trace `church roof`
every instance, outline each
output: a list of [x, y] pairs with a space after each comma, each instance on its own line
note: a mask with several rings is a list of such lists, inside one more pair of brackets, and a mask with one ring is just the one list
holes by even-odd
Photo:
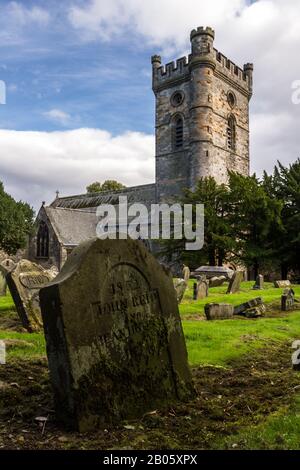
[[45, 211], [58, 238], [61, 243], [66, 246], [76, 246], [82, 242], [92, 238], [96, 237], [96, 226], [98, 221], [95, 212], [83, 210], [76, 210], [64, 208], [45, 207]]
[[55, 198], [50, 207], [55, 208], [84, 209], [83, 210], [89, 209], [95, 212], [98, 206], [102, 204], [118, 204], [120, 196], [127, 196], [128, 204], [138, 203], [142, 203], [148, 206], [155, 202], [156, 196], [156, 184], [149, 184], [145, 185], [136, 186], [114, 191], [108, 191], [92, 194], [84, 194], [72, 196]]

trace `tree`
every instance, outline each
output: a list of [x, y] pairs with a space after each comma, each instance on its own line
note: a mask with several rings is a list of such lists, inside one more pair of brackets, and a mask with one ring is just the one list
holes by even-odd
[[17, 250], [26, 246], [28, 236], [33, 226], [34, 212], [32, 208], [28, 204], [21, 201], [17, 202], [9, 195], [5, 191], [2, 183], [0, 183], [0, 248], [10, 255], [15, 254]]
[[283, 207], [281, 216], [282, 218], [282, 228], [279, 232], [274, 231], [272, 235], [273, 242], [276, 252], [276, 260], [279, 260], [282, 278], [286, 280], [289, 269], [300, 270], [300, 158], [294, 163], [285, 168], [279, 161], [274, 170], [273, 175], [264, 174], [263, 182], [265, 190], [271, 197], [281, 201]]
[[[185, 190], [185, 196], [182, 201], [182, 204], [193, 204], [194, 210], [197, 204], [204, 204], [204, 247], [198, 251], [185, 251], [184, 247], [187, 240], [174, 240], [166, 241], [163, 245], [164, 247], [162, 251], [167, 255], [173, 255], [177, 252], [177, 260], [186, 263], [193, 268], [203, 264], [216, 265], [222, 265], [231, 249], [233, 244], [232, 237], [232, 231], [227, 219], [226, 209], [228, 202], [228, 188], [224, 185], [218, 185], [213, 177], [207, 177], [199, 180], [194, 191], [190, 190]], [[192, 229], [195, 230], [195, 223]]]
[[276, 250], [273, 241], [273, 232], [278, 233], [281, 229], [281, 214], [283, 206], [282, 201], [272, 197], [266, 192], [263, 183], [258, 180], [255, 174], [249, 177], [233, 173], [229, 174], [229, 195], [227, 212], [228, 214], [228, 221], [232, 229], [232, 236], [233, 248], [232, 253], [236, 260], [243, 263], [249, 268], [253, 268], [255, 276], [257, 276], [261, 268], [271, 262], [274, 258]]
[[126, 188], [126, 186], [119, 182], [115, 180], [107, 180], [102, 184], [98, 181], [88, 185], [86, 189], [88, 194], [99, 193], [99, 192], [110, 191], [114, 191]]

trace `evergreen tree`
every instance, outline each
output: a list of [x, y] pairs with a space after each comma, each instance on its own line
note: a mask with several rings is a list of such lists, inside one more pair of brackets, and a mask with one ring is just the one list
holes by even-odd
[[3, 184], [0, 182], [0, 248], [10, 255], [15, 254], [17, 250], [26, 246], [28, 235], [31, 230], [33, 225], [34, 211], [28, 204], [21, 201], [17, 202], [9, 195], [4, 190]]

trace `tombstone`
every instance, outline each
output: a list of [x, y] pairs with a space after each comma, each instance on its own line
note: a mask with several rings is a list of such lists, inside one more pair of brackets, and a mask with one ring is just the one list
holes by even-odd
[[23, 326], [26, 329], [30, 332], [39, 331], [42, 327], [42, 322], [38, 296], [40, 288], [47, 284], [51, 280], [53, 279], [53, 275], [46, 271], [40, 266], [27, 260], [21, 260], [12, 271], [7, 274], [7, 283], [16, 307], [19, 316]]
[[252, 299], [244, 303], [234, 307], [234, 315], [243, 315], [249, 309], [250, 309], [254, 308], [263, 304], [263, 301], [261, 297], [256, 297], [258, 298]]
[[214, 287], [218, 287], [223, 285], [227, 280], [226, 276], [216, 276], [209, 279], [209, 287], [213, 288]]
[[207, 297], [208, 297], [208, 281], [206, 278], [206, 276], [200, 276], [197, 283], [196, 299], [199, 300], [203, 299]]
[[221, 266], [202, 266], [198, 268], [191, 274], [195, 277], [195, 276], [204, 275], [209, 279], [213, 277], [220, 276], [225, 276], [227, 280], [231, 279], [235, 271], [231, 269]]
[[295, 351], [292, 355], [292, 365], [294, 370], [300, 370], [300, 340], [295, 340], [297, 341], [293, 341], [292, 345], [292, 349], [296, 350]]
[[288, 280], [276, 280], [278, 281], [274, 281], [274, 287], [277, 288], [286, 288], [291, 286], [291, 282]]
[[207, 320], [215, 320], [228, 319], [233, 318], [234, 313], [234, 309], [233, 305], [229, 304], [221, 303], [209, 303], [211, 304], [206, 304], [204, 309]]
[[197, 282], [194, 282], [193, 285], [193, 300], [197, 300]]
[[170, 272], [161, 266], [143, 244], [132, 240], [106, 240], [94, 239], [83, 243], [72, 252], [57, 278], [39, 292], [47, 347], [47, 352], [57, 418], [68, 426], [83, 432], [96, 428], [100, 425], [138, 417], [151, 410], [166, 406], [175, 401], [188, 399], [195, 396], [187, 360], [187, 354], [173, 282]]
[[263, 290], [264, 288], [264, 276], [262, 275], [258, 275], [256, 279], [256, 281], [253, 287], [254, 290]]
[[57, 266], [52, 265], [54, 266], [49, 267], [51, 268], [46, 269], [46, 273], [47, 272], [51, 275], [52, 279], [56, 277], [59, 273], [59, 271], [57, 267]]
[[7, 288], [7, 283], [6, 278], [7, 272], [5, 268], [3, 268], [0, 264], [0, 297], [5, 296], [6, 296]]
[[7, 272], [9, 272], [13, 269], [15, 268], [16, 264], [12, 259], [8, 258], [5, 258], [0, 264]]
[[175, 279], [174, 282], [174, 287], [176, 292], [176, 296], [178, 304], [179, 304], [182, 302], [187, 286], [187, 282], [183, 279]]
[[15, 267], [16, 263], [12, 260], [8, 258], [5, 258], [0, 264], [0, 297], [6, 295], [7, 291], [7, 282], [6, 277], [8, 272], [9, 272]]
[[235, 272], [232, 278], [230, 279], [228, 288], [227, 293], [227, 294], [234, 293], [238, 292], [240, 289], [240, 285], [243, 280], [244, 274], [244, 272], [242, 271], [235, 271]]
[[261, 304], [254, 307], [245, 310], [244, 314], [246, 318], [257, 318], [263, 316], [266, 311], [266, 308], [264, 304]]
[[188, 282], [190, 277], [190, 270], [188, 266], [184, 265], [183, 266], [183, 271], [182, 269], [183, 279], [187, 282]]
[[295, 301], [295, 297], [294, 290], [292, 289], [285, 289], [282, 296], [281, 297], [281, 309], [282, 311], [286, 311], [293, 310]]

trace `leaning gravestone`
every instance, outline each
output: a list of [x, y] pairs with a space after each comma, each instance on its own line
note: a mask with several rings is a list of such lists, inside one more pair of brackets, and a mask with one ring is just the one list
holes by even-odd
[[0, 263], [3, 268], [8, 272], [15, 268], [16, 264], [12, 259], [8, 258], [6, 258]]
[[44, 286], [52, 280], [53, 278], [49, 272], [47, 272], [40, 266], [27, 260], [21, 260], [12, 271], [7, 274], [7, 283], [16, 307], [19, 316], [23, 326], [26, 329], [30, 332], [37, 331], [42, 328], [42, 322], [38, 296], [40, 288]]
[[258, 275], [256, 279], [256, 281], [253, 287], [254, 290], [263, 290], [264, 288], [264, 276], [262, 275]]
[[54, 400], [58, 420], [82, 432], [93, 429], [106, 422], [114, 422], [139, 416], [150, 410], [157, 409], [179, 399], [183, 400], [195, 396], [187, 361], [187, 354], [172, 277], [138, 241], [128, 240], [106, 240], [94, 239], [83, 243], [73, 251], [57, 278], [39, 292], [46, 340], [50, 375], [54, 391]]
[[6, 274], [7, 276], [7, 270], [0, 265], [0, 297], [4, 296], [6, 295], [7, 287]]
[[274, 281], [274, 287], [277, 288], [286, 288], [291, 286], [291, 282], [288, 280], [276, 280], [278, 281]]
[[6, 295], [7, 291], [7, 282], [6, 277], [7, 275], [15, 266], [16, 265], [14, 261], [10, 259], [4, 259], [0, 264], [0, 297]]
[[228, 291], [227, 289], [227, 294], [231, 293], [235, 293], [239, 291], [240, 289], [240, 285], [244, 277], [244, 272], [242, 271], [235, 271], [234, 275], [232, 277], [229, 282]]
[[174, 279], [174, 288], [176, 293], [177, 303], [180, 304], [183, 299], [186, 289], [188, 284], [187, 283], [184, 279], [180, 279], [176, 278], [178, 279]]

